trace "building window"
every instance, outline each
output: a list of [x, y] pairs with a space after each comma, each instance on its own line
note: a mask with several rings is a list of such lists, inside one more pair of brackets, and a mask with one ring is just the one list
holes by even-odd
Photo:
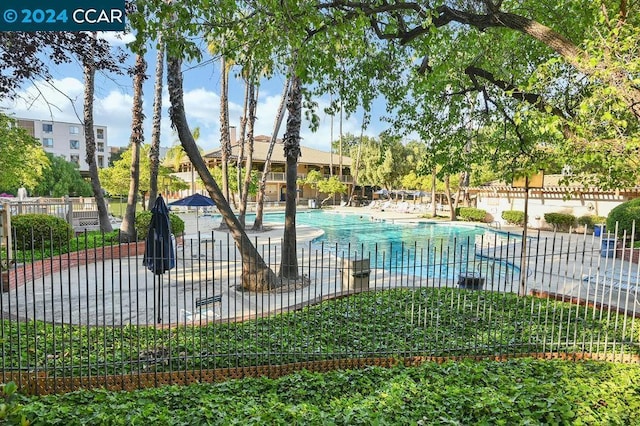
[[79, 165], [79, 155], [70, 155], [70, 162], [72, 163], [76, 163], [74, 164]]
[[76, 150], [80, 149], [80, 145], [79, 140], [70, 140], [70, 149], [72, 149]]
[[97, 156], [97, 165], [99, 168], [103, 168], [104, 166], [104, 157], [102, 156]]
[[97, 139], [104, 139], [104, 129], [96, 129], [96, 135]]
[[72, 134], [79, 134], [79, 127], [77, 126], [70, 126], [69, 129], [69, 133]]
[[53, 124], [49, 123], [43, 123], [42, 126], [42, 131], [45, 133], [52, 133], [53, 131]]
[[97, 143], [97, 148], [96, 148], [98, 152], [104, 152], [104, 143], [100, 142]]
[[42, 142], [43, 147], [53, 147], [53, 138], [44, 138], [43, 137]]

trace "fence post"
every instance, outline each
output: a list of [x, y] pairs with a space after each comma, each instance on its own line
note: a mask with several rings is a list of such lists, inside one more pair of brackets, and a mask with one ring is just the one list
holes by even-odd
[[72, 228], [73, 228], [74, 225], [73, 220], [73, 204], [72, 200], [68, 197], [64, 197], [67, 205], [67, 221]]
[[6, 260], [8, 266], [13, 258], [12, 253], [13, 244], [12, 243], [11, 220], [11, 209], [9, 203], [3, 203], [0, 209], [0, 246], [2, 242], [6, 242], [7, 246], [6, 248], [7, 252]]

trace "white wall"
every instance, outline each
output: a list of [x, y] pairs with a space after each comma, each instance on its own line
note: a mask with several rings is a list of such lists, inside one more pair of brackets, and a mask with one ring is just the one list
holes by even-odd
[[[544, 213], [569, 213], [578, 217], [586, 215], [607, 216], [612, 209], [631, 198], [613, 193], [584, 194], [580, 196], [575, 195], [567, 199], [564, 192], [551, 192], [535, 190], [530, 190], [528, 222], [529, 227], [538, 228], [545, 228], [550, 226], [544, 221]], [[501, 192], [493, 193], [487, 192], [477, 193], [477, 208], [486, 210], [498, 222], [505, 224], [501, 216], [503, 211], [514, 210], [524, 211], [524, 192], [515, 193]]]

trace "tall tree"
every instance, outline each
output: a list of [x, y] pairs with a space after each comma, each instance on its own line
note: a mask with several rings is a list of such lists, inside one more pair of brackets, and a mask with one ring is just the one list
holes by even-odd
[[285, 114], [284, 114], [291, 81], [291, 77], [287, 75], [283, 89], [275, 119], [270, 141], [259, 184], [256, 200], [256, 215], [252, 229], [255, 230], [263, 230], [263, 224], [264, 199], [266, 191], [266, 185], [271, 163], [270, 159], [277, 140], [277, 136], [279, 132]]
[[149, 153], [150, 159], [150, 186], [148, 204], [149, 211], [154, 206], [158, 191], [158, 170], [160, 162], [159, 158], [160, 144], [162, 109], [162, 99], [164, 68], [164, 57], [165, 53], [164, 44], [162, 40], [162, 33], [160, 33], [158, 42], [155, 67], [154, 92], [152, 127], [151, 144]]
[[100, 225], [100, 230], [104, 232], [112, 232], [112, 227], [105, 199], [103, 190], [100, 183], [98, 169], [95, 156], [96, 148], [93, 117], [94, 103], [95, 78], [96, 66], [94, 55], [95, 33], [91, 39], [88, 54], [82, 54], [84, 79], [84, 102], [83, 106], [84, 127], [86, 150], [86, 161], [88, 165], [92, 188], [97, 208]]
[[54, 64], [64, 64], [73, 62], [73, 57], [85, 57], [88, 45], [94, 58], [94, 65], [99, 69], [106, 70], [119, 73], [118, 64], [125, 61], [125, 55], [120, 51], [113, 52], [108, 42], [103, 39], [96, 39], [92, 32], [64, 32], [50, 31], [28, 32], [14, 32], [2, 31], [0, 35], [0, 97], [12, 99], [19, 95], [18, 90], [27, 81], [33, 81], [37, 80], [50, 81], [53, 77], [50, 71], [50, 66]]
[[220, 106], [220, 133], [221, 155], [221, 166], [223, 174], [222, 179], [222, 190], [227, 201], [231, 201], [229, 189], [229, 180], [228, 165], [231, 157], [232, 151], [230, 135], [229, 110], [228, 106], [229, 102], [228, 92], [229, 78], [229, 71], [232, 63], [221, 54], [221, 83]]
[[240, 202], [239, 215], [239, 220], [243, 227], [245, 226], [245, 218], [247, 207], [249, 192], [249, 187], [252, 181], [252, 175], [254, 146], [255, 142], [254, 137], [254, 133], [256, 117], [257, 91], [255, 82], [252, 79], [249, 83], [249, 89], [247, 94], [248, 98], [248, 128], [246, 142], [247, 151], [245, 165], [245, 173], [241, 188], [239, 187]]
[[[47, 153], [46, 154], [50, 164], [43, 170], [44, 172], [37, 185], [33, 190], [34, 195], [55, 197], [72, 196], [82, 196], [89, 197], [93, 195], [90, 183], [82, 178], [77, 164], [68, 161], [63, 157]], [[31, 160], [29, 164], [25, 169], [31, 171], [37, 163]], [[101, 177], [101, 182], [104, 187], [104, 182]]]
[[[130, 145], [123, 153], [120, 159], [115, 162], [111, 167], [100, 169], [100, 176], [104, 189], [109, 193], [113, 195], [127, 195], [131, 179], [131, 168], [133, 153], [135, 149], [135, 145]], [[139, 196], [143, 204], [150, 189], [151, 184], [150, 173], [151, 166], [149, 153], [151, 149], [149, 144], [142, 144], [140, 148], [139, 166], [140, 176], [138, 187]], [[164, 166], [159, 166], [158, 171], [158, 181], [161, 183], [164, 190], [177, 191], [189, 189], [189, 185], [183, 180], [171, 174], [172, 170], [168, 167]]]
[[189, 129], [184, 108], [183, 82], [182, 77], [180, 56], [182, 52], [169, 50], [167, 64], [167, 82], [171, 104], [170, 115], [173, 125], [177, 132], [184, 149], [191, 162], [197, 171], [211, 197], [216, 204], [233, 237], [242, 259], [242, 285], [246, 290], [263, 291], [276, 287], [278, 283], [277, 277], [264, 261], [261, 255], [253, 245], [237, 219], [219, 187], [209, 172]]
[[291, 280], [299, 279], [299, 274], [297, 258], [296, 231], [297, 174], [298, 159], [301, 155], [300, 142], [300, 132], [302, 117], [302, 91], [300, 78], [293, 74], [287, 104], [288, 113], [286, 131], [284, 137], [284, 152], [286, 160], [286, 189], [285, 212], [285, 227], [282, 248], [279, 276]]
[[45, 172], [45, 168], [49, 168], [50, 164], [39, 140], [29, 135], [27, 131], [17, 125], [16, 120], [0, 112], [0, 191], [16, 191], [21, 185], [30, 190], [37, 187]]
[[132, 150], [129, 189], [127, 200], [127, 205], [120, 229], [122, 237], [134, 241], [137, 235], [135, 228], [135, 219], [137, 199], [139, 189], [140, 173], [140, 147], [144, 140], [143, 125], [144, 120], [143, 105], [143, 84], [146, 77], [147, 64], [142, 53], [136, 54], [136, 60], [133, 72], [133, 85], [134, 89], [132, 113], [132, 124], [130, 140], [130, 145]]

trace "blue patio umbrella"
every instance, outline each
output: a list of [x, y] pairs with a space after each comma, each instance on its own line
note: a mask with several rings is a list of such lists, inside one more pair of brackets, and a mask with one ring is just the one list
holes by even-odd
[[173, 202], [169, 203], [169, 207], [170, 206], [196, 207], [196, 228], [199, 229], [198, 222], [198, 207], [212, 207], [216, 205], [214, 201], [209, 197], [204, 196], [198, 193], [196, 193], [191, 195]]
[[[151, 210], [152, 215], [147, 236], [143, 263], [148, 269], [154, 273], [154, 292], [156, 288], [156, 275], [159, 283], [157, 297], [157, 305], [156, 309], [158, 322], [161, 322], [162, 304], [161, 298], [163, 289], [162, 286], [162, 274], [167, 271], [174, 268], [176, 264], [175, 254], [168, 208], [163, 198], [160, 194], [155, 202], [154, 206]], [[156, 301], [156, 297], [154, 297], [154, 302]]]

